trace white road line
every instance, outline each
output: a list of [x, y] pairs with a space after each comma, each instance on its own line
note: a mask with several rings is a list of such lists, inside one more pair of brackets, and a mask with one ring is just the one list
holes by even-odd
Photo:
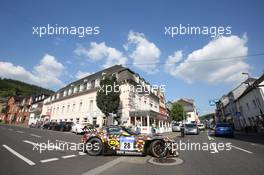
[[77, 156], [73, 154], [73, 155], [62, 156], [61, 158], [65, 159], [75, 157]]
[[35, 163], [25, 157], [14, 150], [6, 145], [3, 145], [3, 147], [4, 147], [10, 152], [16, 156], [24, 161], [28, 164], [32, 166], [36, 164]]
[[83, 152], [79, 152], [78, 154], [82, 156], [83, 155], [87, 155], [87, 154]]
[[57, 158], [52, 158], [48, 159], [40, 160], [41, 163], [44, 163], [53, 161], [60, 160]]
[[8, 130], [12, 131], [14, 130], [10, 128]]
[[113, 160], [102, 165], [97, 167], [82, 174], [83, 175], [97, 175], [105, 171], [109, 168], [110, 168], [123, 161], [124, 159], [125, 161], [125, 157], [120, 157], [118, 158]]
[[38, 144], [27, 140], [23, 140], [23, 142], [34, 145], [41, 146]]
[[18, 133], [25, 133], [22, 131], [15, 131]]
[[34, 137], [41, 138], [42, 136], [37, 135], [33, 134], [29, 134]]
[[246, 152], [250, 154], [254, 153], [252, 152], [239, 147], [231, 145], [231, 147], [232, 147], [239, 150]]
[[53, 146], [50, 142], [50, 146], [47, 142], [47, 144], [43, 144], [43, 145], [39, 143], [35, 143], [27, 140], [23, 140], [23, 142], [30, 144], [34, 146], [35, 146], [35, 145], [45, 149], [46, 150], [50, 150], [48, 149], [55, 150], [62, 150], [59, 146], [55, 146], [53, 143]]
[[214, 140], [215, 140], [215, 139], [209, 136], [209, 131], [207, 132], [207, 136], [209, 140], [209, 141]]

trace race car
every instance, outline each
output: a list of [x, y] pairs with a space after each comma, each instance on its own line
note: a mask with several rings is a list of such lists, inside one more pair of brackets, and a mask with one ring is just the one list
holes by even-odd
[[167, 137], [162, 136], [157, 134], [151, 135], [144, 135], [138, 134], [134, 132], [129, 128], [120, 126], [110, 126], [106, 127], [99, 128], [90, 132], [86, 132], [83, 137], [81, 141], [83, 144], [83, 151], [87, 153], [92, 156], [112, 154], [121, 155], [151, 155], [160, 158], [172, 156], [177, 156], [177, 151], [173, 147], [173, 141]]

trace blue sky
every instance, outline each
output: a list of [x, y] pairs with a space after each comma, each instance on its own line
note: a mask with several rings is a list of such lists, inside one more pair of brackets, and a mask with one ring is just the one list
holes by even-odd
[[[49, 0], [43, 1], [8, 1], [2, 0], [0, 4], [0, 19], [1, 23], [0, 32], [0, 76], [14, 78], [57, 90], [65, 84], [75, 80], [78, 75], [96, 72], [106, 66], [106, 61], [110, 64], [124, 62], [126, 66], [137, 72], [148, 81], [153, 84], [166, 85], [166, 100], [171, 100], [183, 97], [193, 98], [202, 115], [215, 109], [209, 106], [208, 100], [218, 98], [233, 88], [245, 78], [240, 72], [249, 72], [251, 76], [258, 77], [264, 72], [264, 61], [263, 56], [247, 56], [253, 54], [264, 53], [263, 43], [264, 39], [263, 32], [264, 22], [263, 1], [246, 1], [242, 2], [234, 1], [179, 1], [122, 0], [94, 1], [53, 1]], [[56, 35], [39, 37], [32, 34], [32, 26], [45, 26], [48, 24], [62, 26], [100, 26], [100, 35], [90, 35], [82, 38], [71, 35]], [[172, 38], [165, 34], [164, 26], [180, 26], [178, 24], [194, 26], [231, 26], [232, 34], [217, 38], [213, 38], [208, 35], [179, 35]], [[245, 55], [245, 58], [228, 61], [217, 61], [217, 58], [227, 58]], [[157, 64], [147, 67], [131, 64], [136, 63], [149, 63], [161, 62], [169, 64]], [[210, 58], [215, 61], [209, 62]], [[116, 55], [116, 60], [112, 58]]]

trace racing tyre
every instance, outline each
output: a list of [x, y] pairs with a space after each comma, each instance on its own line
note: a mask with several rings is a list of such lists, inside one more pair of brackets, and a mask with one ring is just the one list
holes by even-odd
[[85, 149], [88, 154], [92, 156], [96, 156], [101, 155], [103, 150], [103, 146], [102, 141], [98, 138], [92, 138], [88, 140], [85, 145]]
[[150, 145], [150, 152], [153, 156], [158, 158], [162, 158], [167, 156], [169, 152], [164, 141], [160, 140], [157, 140], [153, 141]]

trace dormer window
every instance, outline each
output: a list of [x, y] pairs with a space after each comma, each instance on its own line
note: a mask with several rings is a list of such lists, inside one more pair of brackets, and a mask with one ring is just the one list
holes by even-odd
[[95, 87], [99, 87], [100, 85], [100, 79], [96, 79], [95, 82]]
[[72, 90], [71, 87], [68, 91], [68, 95], [71, 95], [72, 94]]
[[91, 89], [91, 82], [88, 82], [87, 85], [87, 90]]
[[84, 88], [84, 87], [83, 83], [81, 86], [80, 84], [80, 92], [82, 92]]
[[73, 93], [77, 93], [78, 91], [78, 86], [75, 86], [74, 89]]

